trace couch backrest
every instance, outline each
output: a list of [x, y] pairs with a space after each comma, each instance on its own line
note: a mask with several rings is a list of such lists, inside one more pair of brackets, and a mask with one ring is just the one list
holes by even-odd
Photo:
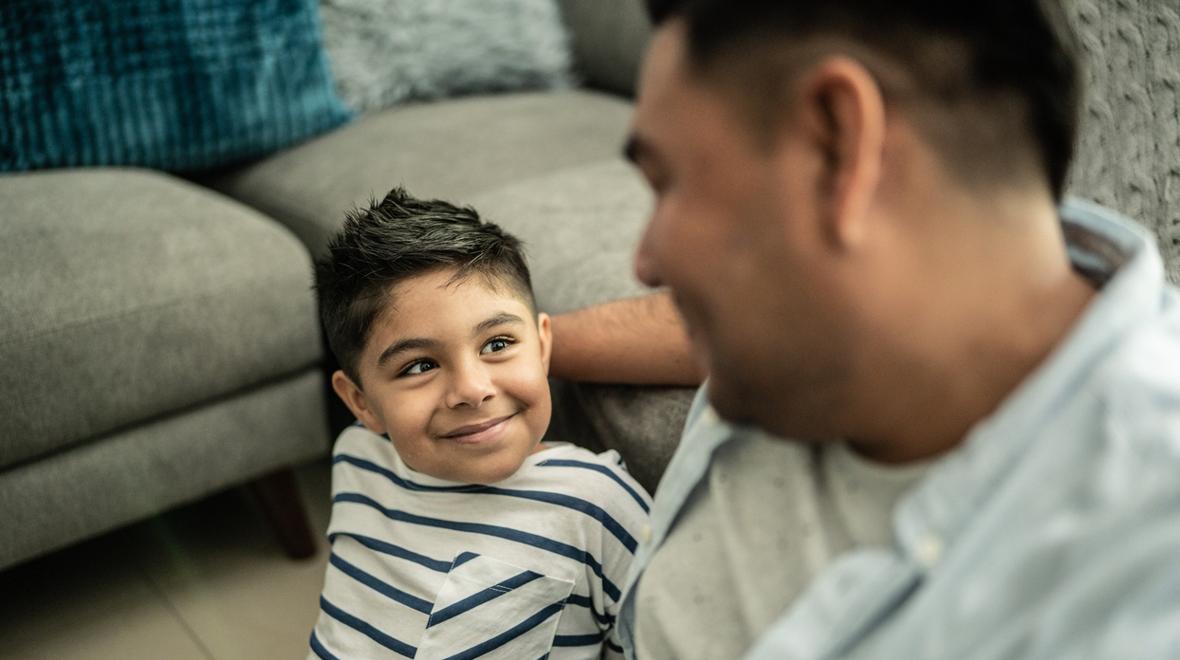
[[630, 96], [634, 95], [638, 69], [651, 31], [643, 0], [559, 0], [564, 20], [570, 31], [576, 68], [588, 86]]

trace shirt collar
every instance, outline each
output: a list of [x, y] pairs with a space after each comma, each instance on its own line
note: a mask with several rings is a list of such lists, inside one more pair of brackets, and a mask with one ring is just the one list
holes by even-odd
[[1068, 200], [1059, 210], [1072, 264], [1102, 288], [1064, 340], [1036, 370], [990, 416], [977, 423], [960, 446], [937, 463], [925, 480], [900, 503], [895, 515], [896, 535], [902, 550], [926, 566], [937, 560], [943, 546], [951, 542], [986, 496], [1026, 449], [1031, 435], [1072, 391], [1097, 361], [1121, 338], [1157, 313], [1165, 290], [1163, 263], [1150, 235], [1144, 229], [1104, 208], [1078, 200]]

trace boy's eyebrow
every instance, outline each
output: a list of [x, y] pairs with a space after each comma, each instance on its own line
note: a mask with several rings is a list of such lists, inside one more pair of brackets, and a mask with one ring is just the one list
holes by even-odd
[[387, 347], [380, 355], [377, 360], [377, 366], [382, 367], [395, 356], [401, 353], [412, 350], [437, 348], [439, 344], [436, 340], [425, 338], [407, 338], [396, 342]]
[[[384, 350], [377, 359], [377, 366], [382, 367], [397, 355], [407, 351], [423, 349], [438, 349], [441, 343], [436, 340], [428, 338], [415, 337], [396, 341]], [[506, 312], [499, 312], [477, 324], [472, 331], [473, 336], [479, 335], [493, 328], [508, 324], [524, 324], [524, 320], [520, 316]]]
[[499, 312], [476, 325], [472, 331], [473, 336], [481, 334], [495, 327], [508, 324], [524, 324], [524, 320], [517, 315], [506, 312]]

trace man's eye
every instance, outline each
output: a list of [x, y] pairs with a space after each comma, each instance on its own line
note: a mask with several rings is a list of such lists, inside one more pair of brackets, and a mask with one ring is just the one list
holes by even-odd
[[418, 360], [410, 364], [399, 373], [399, 376], [419, 375], [437, 368], [437, 364], [430, 360]]
[[515, 340], [509, 337], [497, 337], [488, 341], [481, 350], [481, 354], [487, 354], [499, 352], [505, 350], [513, 344]]

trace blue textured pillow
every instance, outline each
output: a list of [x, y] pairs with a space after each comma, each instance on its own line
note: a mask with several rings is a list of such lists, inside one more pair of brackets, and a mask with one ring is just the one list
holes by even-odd
[[103, 0], [6, 0], [0, 3], [0, 171], [95, 165], [135, 165], [175, 171], [197, 170], [257, 157], [347, 122], [351, 113], [337, 97], [322, 45], [315, 0]]

